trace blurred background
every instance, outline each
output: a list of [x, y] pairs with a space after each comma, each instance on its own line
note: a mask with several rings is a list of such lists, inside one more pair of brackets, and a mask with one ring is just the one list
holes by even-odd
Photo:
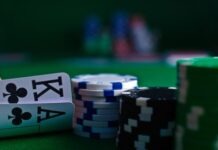
[[14, 61], [19, 61], [24, 59], [33, 60], [40, 60], [66, 59], [86, 57], [97, 58], [110, 58], [130, 60], [153, 60], [165, 58], [171, 55], [206, 55], [204, 54], [216, 55], [218, 51], [217, 37], [218, 33], [218, 13], [217, 9], [218, 2], [214, 0], [176, 0], [178, 1], [169, 0], [165, 1], [161, 0], [144, 1], [146, 0], [128, 0], [122, 1], [112, 0], [108, 1], [94, 0], [64, 0], [60, 1], [54, 0], [27, 0], [8, 0], [0, 2], [0, 61], [7, 61], [11, 59]]

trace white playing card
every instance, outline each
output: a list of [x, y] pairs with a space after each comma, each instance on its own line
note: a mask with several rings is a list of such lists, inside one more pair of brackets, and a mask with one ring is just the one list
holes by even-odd
[[13, 103], [25, 104], [28, 103], [33, 103], [60, 102], [72, 102], [71, 80], [68, 74], [64, 73], [56, 73], [52, 74], [42, 75], [35, 76], [18, 78], [3, 80], [0, 81], [0, 104]]
[[27, 134], [36, 133], [55, 131], [69, 129], [73, 128], [72, 127], [72, 121], [74, 109], [74, 105], [71, 103], [40, 103], [38, 104], [1, 104], [0, 107], [0, 137], [4, 137]]
[[72, 128], [73, 116], [75, 108], [73, 104], [71, 103], [65, 103], [57, 104], [58, 103], [50, 105], [38, 107], [38, 116], [37, 121], [39, 122], [40, 126], [40, 132], [55, 131], [61, 130], [70, 129]]

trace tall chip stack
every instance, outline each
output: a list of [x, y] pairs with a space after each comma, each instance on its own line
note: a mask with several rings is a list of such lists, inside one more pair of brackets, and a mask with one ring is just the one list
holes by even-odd
[[208, 58], [197, 58], [178, 61], [177, 65], [179, 94], [178, 99], [177, 114], [176, 125], [177, 123], [176, 136], [176, 150], [194, 150], [192, 149], [201, 150], [214, 150], [218, 149], [218, 123], [217, 119], [218, 111], [218, 94], [217, 90], [218, 84], [218, 58], [206, 57]]
[[131, 33], [135, 50], [139, 53], [142, 54], [148, 54], [146, 55], [153, 54], [154, 52], [155, 44], [154, 37], [152, 33], [149, 29], [146, 23], [143, 18], [144, 17], [138, 16], [133, 16], [131, 20]]
[[118, 12], [113, 16], [112, 23], [112, 29], [113, 43], [114, 53], [115, 51], [115, 56], [120, 58], [127, 57], [128, 57], [131, 52], [131, 48], [128, 40], [129, 28], [129, 19], [127, 14], [123, 12]]
[[99, 41], [101, 30], [101, 26], [102, 28], [101, 22], [99, 17], [94, 15], [90, 15], [92, 16], [88, 16], [85, 21], [84, 26], [84, 52], [89, 55], [91, 56], [95, 56], [97, 54], [99, 47]]
[[140, 88], [128, 91], [122, 93], [121, 100], [121, 111], [120, 118], [119, 129], [117, 137], [117, 146], [119, 150], [131, 150], [135, 149], [139, 150], [172, 150], [173, 146], [174, 136], [173, 136], [175, 124], [175, 120], [176, 92], [177, 91], [175, 87], [143, 87], [145, 88]]
[[75, 134], [84, 137], [96, 139], [100, 139], [115, 138], [117, 134], [119, 120], [119, 116], [120, 96], [122, 92], [132, 89], [136, 88], [138, 85], [137, 78], [133, 76], [128, 75], [106, 74], [97, 74], [95, 75], [82, 75], [74, 77], [72, 80], [74, 92], [74, 99], [73, 101], [75, 105], [75, 113], [73, 126]]

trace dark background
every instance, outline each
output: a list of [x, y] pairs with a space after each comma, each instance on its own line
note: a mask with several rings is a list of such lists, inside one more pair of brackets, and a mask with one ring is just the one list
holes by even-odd
[[217, 46], [218, 26], [218, 3], [214, 0], [152, 0], [148, 1], [142, 0], [110, 0], [106, 1], [100, 0], [6, 0], [0, 2], [0, 52], [27, 52], [33, 54], [34, 57], [45, 58], [75, 56], [81, 53], [82, 49], [82, 26], [84, 19], [88, 14], [95, 13], [101, 17], [106, 25], [110, 24], [111, 15], [117, 10], [124, 10], [131, 14], [138, 13], [143, 15], [146, 19], [149, 26], [159, 35], [159, 50], [162, 51], [166, 49], [207, 49], [216, 52], [218, 45]]

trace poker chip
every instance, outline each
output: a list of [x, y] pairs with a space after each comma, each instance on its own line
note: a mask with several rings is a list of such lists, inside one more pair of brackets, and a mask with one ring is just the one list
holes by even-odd
[[119, 113], [120, 115], [120, 99], [121, 93], [126, 91], [137, 87], [137, 78], [133, 76], [129, 75], [107, 74], [99, 74], [93, 75], [87, 74], [89, 75], [79, 75], [72, 79], [73, 91], [74, 95], [73, 96], [73, 102], [75, 105], [74, 123], [74, 127], [76, 134], [85, 137], [102, 139], [107, 138], [115, 138], [117, 134], [118, 126], [120, 118]]
[[89, 16], [85, 19], [84, 26], [84, 32], [83, 39], [84, 37], [83, 41], [84, 49], [85, 53], [91, 56], [96, 55], [97, 53], [97, 52], [99, 45], [99, 39], [101, 31], [101, 21], [99, 17], [95, 15], [91, 15]]
[[144, 20], [141, 16], [133, 16], [131, 20], [131, 33], [133, 41], [134, 49], [140, 53], [140, 54], [144, 53], [145, 54], [149, 54], [154, 53], [155, 43], [154, 36], [151, 32]]
[[90, 108], [97, 108], [95, 109], [99, 108], [112, 109], [119, 109], [119, 102], [100, 102], [84, 101], [74, 100], [74, 103], [76, 106]]
[[88, 120], [99, 121], [115, 121], [119, 119], [119, 118], [118, 114], [103, 115], [88, 114], [86, 113], [87, 114], [75, 112], [75, 115], [79, 118]]
[[[122, 92], [126, 90], [127, 90], [129, 89], [121, 90], [98, 90], [82, 89], [74, 88], [74, 92], [79, 94], [80, 95], [92, 96], [99, 97], [110, 97], [117, 96], [121, 95]], [[133, 88], [135, 88], [134, 86]]]
[[128, 15], [124, 12], [118, 12], [114, 14], [112, 21], [112, 32], [113, 40], [113, 45], [114, 55], [119, 58], [126, 58], [132, 54], [132, 49], [131, 45], [129, 41], [129, 19]]
[[113, 15], [112, 20], [112, 30], [113, 34], [112, 32], [114, 38], [116, 39], [121, 38], [126, 38], [128, 36], [129, 28], [129, 21], [128, 14], [125, 12], [117, 12]]
[[87, 96], [79, 95], [78, 93], [74, 93], [74, 99], [84, 101], [82, 100], [89, 101], [94, 101], [109, 102], [119, 102], [120, 98], [119, 96], [113, 96], [105, 97], [101, 97]]
[[119, 114], [119, 110], [117, 108], [113, 109], [106, 109], [102, 108], [104, 109], [97, 108], [99, 109], [95, 108], [89, 108], [76, 106], [75, 111], [75, 113], [91, 114], [104, 115], [109, 115], [114, 114], [118, 115]]
[[87, 120], [79, 118], [76, 117], [75, 120], [74, 124], [77, 124], [85, 126], [98, 127], [117, 127], [119, 123], [117, 119], [117, 121], [95, 121]]
[[83, 131], [83, 132], [98, 133], [106, 134], [109, 133], [109, 134], [112, 133], [117, 134], [117, 128], [113, 127], [110, 128], [106, 127], [108, 128], [102, 127], [94, 127], [86, 126], [78, 125], [79, 124], [75, 125], [74, 130]]
[[86, 132], [78, 130], [75, 130], [74, 128], [74, 133], [79, 136], [88, 138], [97, 139], [105, 139], [114, 138], [114, 133], [113, 132], [111, 133], [104, 134], [96, 133]]
[[137, 87], [137, 78], [133, 76], [127, 75], [109, 74], [100, 74], [96, 75], [79, 75], [72, 79], [73, 86], [80, 89], [100, 90], [113, 90], [130, 89], [136, 87]]
[[179, 90], [177, 107], [176, 126], [176, 142], [175, 146], [177, 150], [190, 150], [194, 148], [199, 149], [217, 149], [217, 129], [218, 121], [215, 119], [218, 113], [218, 103], [216, 99], [218, 98], [217, 88], [218, 84], [217, 80], [218, 70], [218, 57], [206, 57], [204, 58], [196, 58], [181, 60], [177, 61], [177, 68], [178, 90]]
[[106, 57], [111, 56], [113, 51], [112, 50], [112, 38], [110, 32], [110, 30], [109, 29], [105, 29], [105, 27], [101, 33], [100, 37], [99, 38], [99, 52], [98, 50], [99, 55], [104, 56], [102, 57]]
[[175, 125], [176, 101], [176, 97], [177, 89], [174, 87], [144, 87], [130, 90], [122, 93], [121, 100], [120, 120], [119, 125], [119, 132], [117, 136], [117, 145], [118, 149], [150, 149], [154, 150], [159, 149], [166, 149], [170, 150], [173, 149], [173, 133]]

